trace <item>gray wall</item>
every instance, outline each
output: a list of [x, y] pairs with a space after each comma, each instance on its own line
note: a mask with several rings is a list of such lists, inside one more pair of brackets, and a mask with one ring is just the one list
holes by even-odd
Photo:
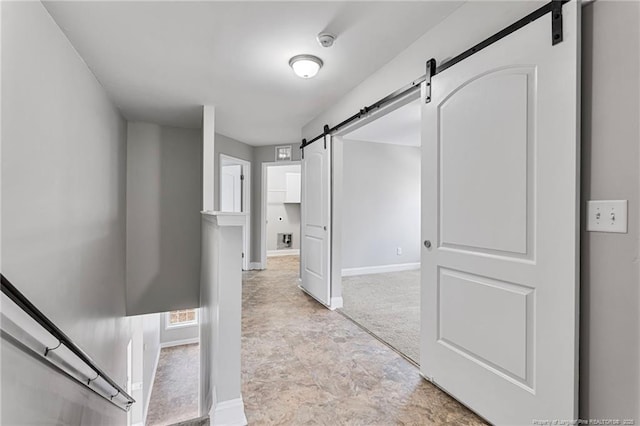
[[[218, 225], [219, 216], [203, 215], [202, 230], [202, 281], [200, 297], [201, 304], [200, 315], [200, 362], [202, 367], [200, 373], [200, 409], [203, 414], [208, 414], [214, 404], [241, 398], [241, 327], [242, 283], [241, 261], [242, 245], [242, 231], [240, 226]], [[243, 424], [234, 419], [227, 418], [230, 424]]]
[[202, 204], [202, 140], [200, 130], [165, 127], [146, 123], [129, 123], [127, 146], [127, 314], [132, 315], [199, 307], [200, 259], [200, 212]]
[[[262, 228], [260, 209], [262, 197], [262, 164], [266, 162], [275, 162], [275, 147], [280, 145], [271, 145], [267, 146], [254, 147], [254, 160], [252, 166], [252, 194], [251, 205], [258, 208], [252, 207], [251, 230], [251, 253], [250, 262], [261, 262], [260, 243]], [[292, 160], [301, 160], [301, 155], [298, 144], [292, 144]]]
[[[214, 165], [215, 169], [214, 190], [214, 210], [218, 211], [220, 207], [220, 154], [224, 154], [233, 157], [252, 162], [253, 160], [254, 147], [244, 143], [217, 133], [216, 132], [214, 147], [215, 158]], [[251, 213], [253, 213], [254, 208], [252, 204], [251, 209]]]
[[[127, 344], [132, 335], [130, 321], [125, 315], [125, 220], [126, 124], [99, 84], [40, 2], [2, 2], [2, 109], [2, 271], [29, 299], [87, 352], [119, 385], [126, 386]], [[2, 362], [2, 424], [126, 424], [125, 413], [3, 342], [1, 346]]]
[[580, 410], [582, 418], [635, 418], [636, 423], [640, 421], [640, 277], [638, 264], [640, 231], [639, 217], [640, 170], [640, 2], [608, 2], [598, 1], [583, 8], [583, 39], [582, 186], [583, 200], [612, 199], [628, 199], [628, 234], [615, 234], [591, 232], [582, 234], [581, 377], [581, 391]]
[[[343, 151], [343, 174], [341, 220], [342, 218], [342, 269], [420, 262], [420, 148], [378, 143], [344, 140]], [[395, 250], [402, 247], [402, 255], [397, 255]]]
[[[291, 249], [300, 249], [300, 213], [301, 215], [300, 203], [284, 203], [286, 191], [286, 173], [301, 173], [301, 168], [300, 164], [295, 165], [275, 166], [267, 168], [267, 207], [266, 218], [267, 222], [266, 247], [268, 251], [273, 250], [277, 250], [277, 233], [292, 233], [292, 245]], [[284, 219], [279, 222], [279, 218]]]

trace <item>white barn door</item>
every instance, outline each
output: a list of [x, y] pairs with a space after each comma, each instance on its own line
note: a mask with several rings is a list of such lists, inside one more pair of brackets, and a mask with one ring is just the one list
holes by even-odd
[[492, 423], [500, 425], [531, 425], [533, 420], [569, 420], [577, 417], [577, 376], [579, 229], [579, 8], [575, 1], [563, 6], [564, 41], [551, 45], [551, 12], [431, 78], [431, 103], [424, 103], [422, 115], [422, 227], [423, 231], [422, 276], [421, 373]]
[[330, 245], [331, 179], [331, 138], [327, 135], [326, 148], [323, 140], [319, 140], [304, 148], [304, 156], [301, 167], [302, 176], [301, 201], [301, 217], [302, 236], [301, 245], [301, 288], [326, 306], [330, 306]]

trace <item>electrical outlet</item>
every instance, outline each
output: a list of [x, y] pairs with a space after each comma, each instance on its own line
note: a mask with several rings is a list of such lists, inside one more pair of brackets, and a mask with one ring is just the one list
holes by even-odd
[[587, 231], [621, 233], [627, 233], [627, 200], [600, 200], [596, 201], [587, 201]]
[[396, 253], [398, 256], [402, 255], [402, 248], [400, 247], [398, 247], [396, 251]]

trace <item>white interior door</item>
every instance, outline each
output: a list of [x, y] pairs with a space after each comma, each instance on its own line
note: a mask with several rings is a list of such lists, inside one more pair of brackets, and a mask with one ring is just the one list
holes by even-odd
[[302, 230], [301, 251], [301, 269], [302, 281], [301, 285], [304, 290], [323, 304], [330, 306], [330, 240], [331, 178], [330, 174], [331, 166], [331, 143], [330, 136], [327, 136], [326, 149], [323, 140], [317, 141], [305, 148], [301, 166], [302, 180], [301, 226]]
[[242, 165], [236, 164], [232, 165], [226, 165], [221, 167], [220, 198], [220, 209], [224, 212], [242, 212]]
[[432, 78], [431, 102], [423, 104], [422, 174], [422, 222], [424, 244], [422, 258], [422, 290], [421, 373], [494, 424], [532, 424], [533, 419], [576, 419], [577, 413], [579, 166], [578, 124], [579, 110], [579, 9], [575, 1], [563, 6], [564, 41], [552, 47], [550, 13]]

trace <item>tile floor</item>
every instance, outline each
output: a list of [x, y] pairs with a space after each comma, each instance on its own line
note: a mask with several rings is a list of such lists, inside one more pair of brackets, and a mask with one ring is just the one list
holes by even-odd
[[161, 349], [160, 356], [150, 399], [146, 425], [151, 426], [170, 425], [182, 421], [198, 417], [199, 360], [199, 344], [190, 344]]
[[391, 349], [338, 313], [327, 310], [297, 288], [299, 267], [297, 257], [275, 257], [269, 259], [268, 270], [245, 272], [243, 288], [242, 389], [247, 418], [250, 425], [469, 425], [480, 425], [484, 422], [453, 399], [420, 377], [418, 369]]

